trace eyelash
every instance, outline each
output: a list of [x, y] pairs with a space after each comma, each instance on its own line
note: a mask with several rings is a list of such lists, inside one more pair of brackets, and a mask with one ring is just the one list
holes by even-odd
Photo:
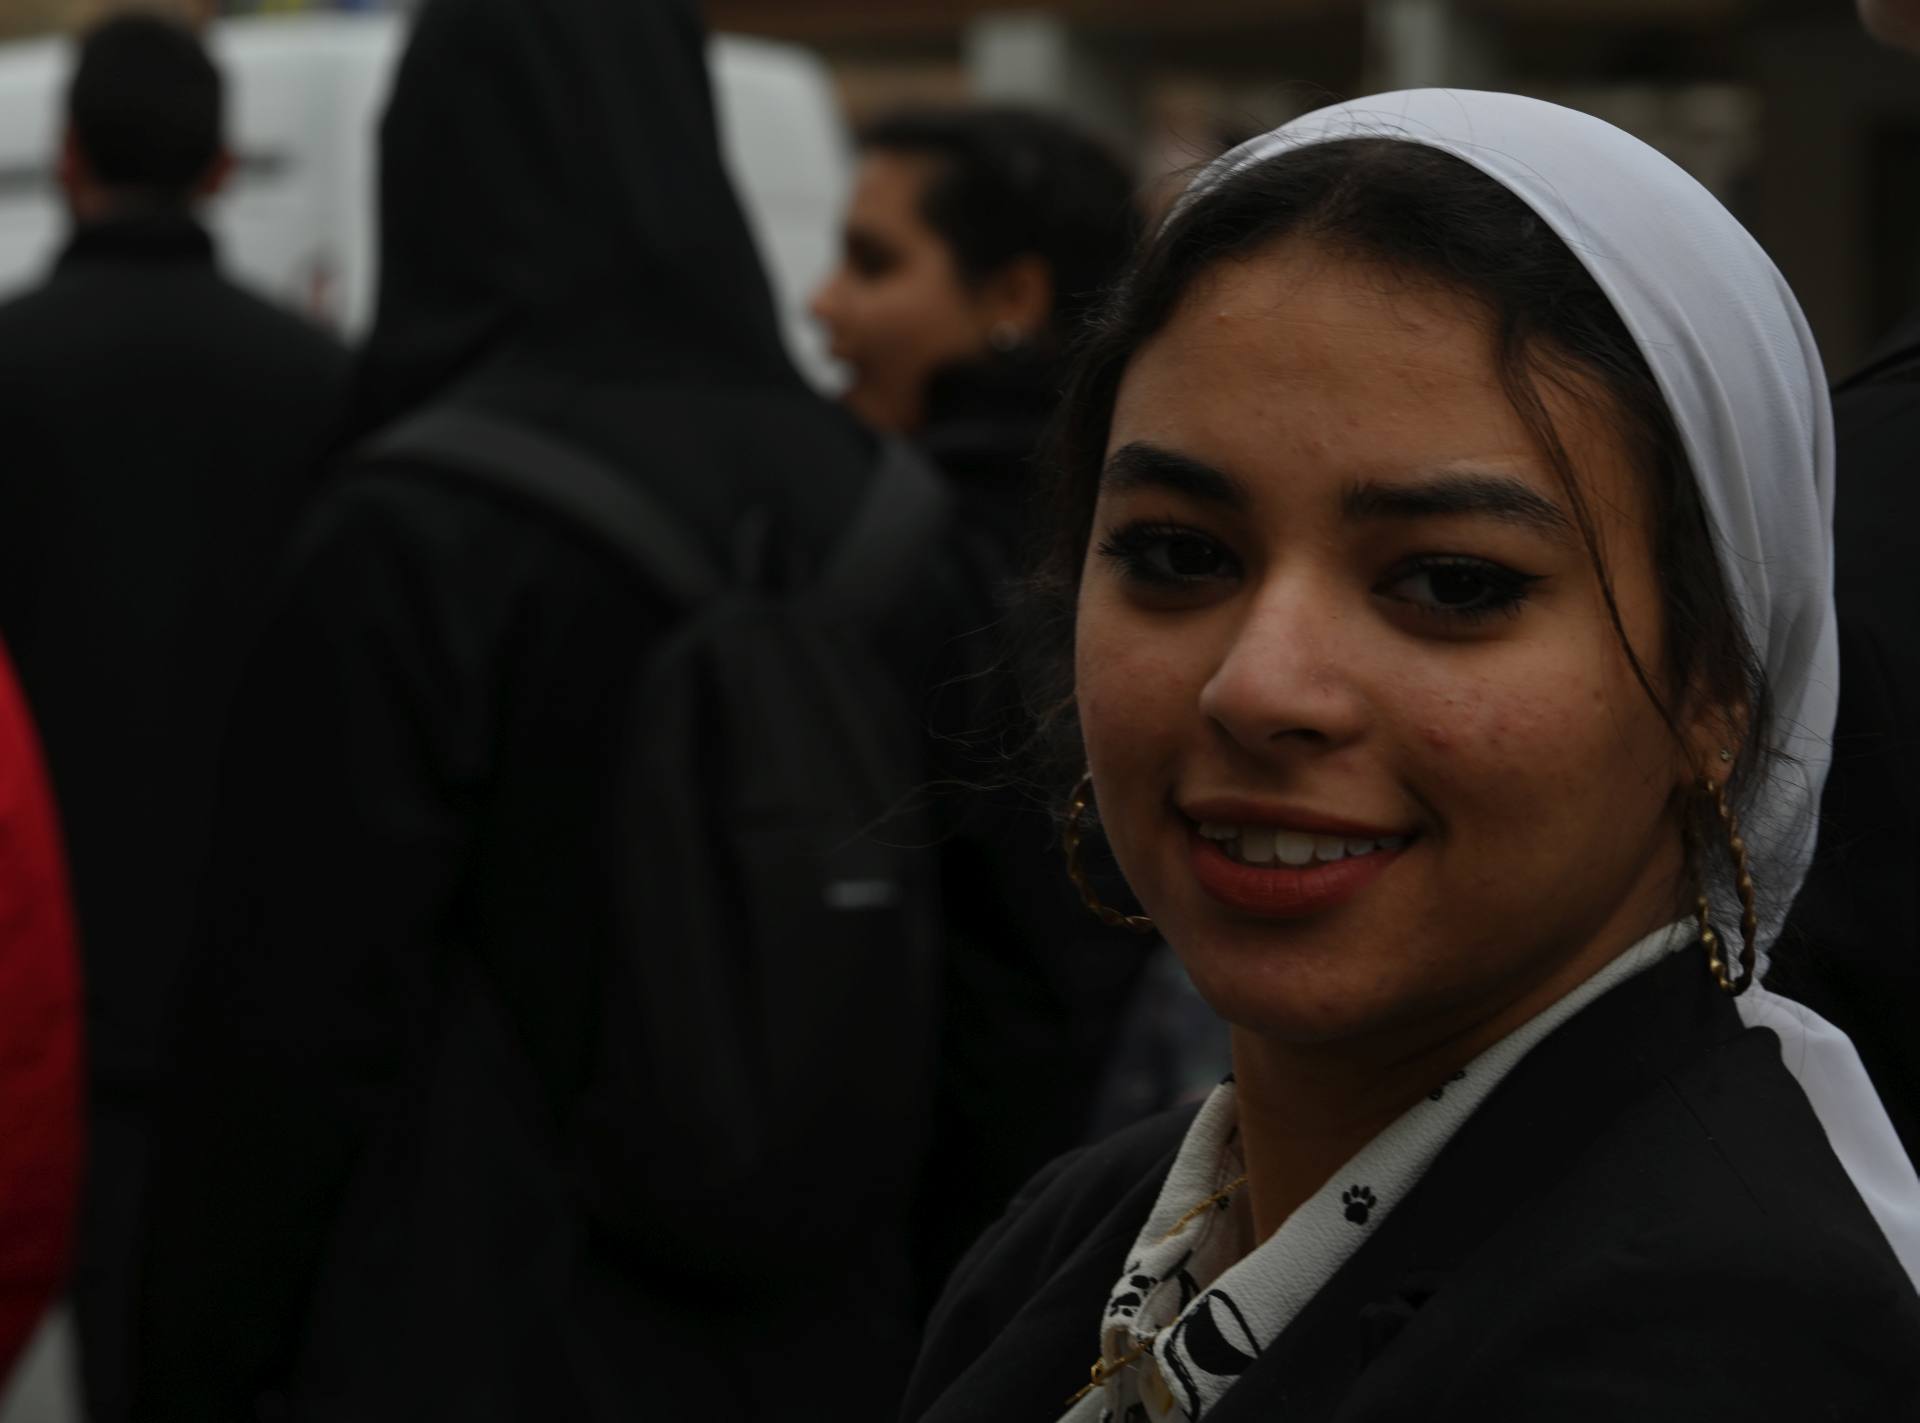
[[[1240, 563], [1219, 541], [1196, 529], [1173, 524], [1142, 522], [1118, 528], [1098, 545], [1099, 554], [1119, 565], [1125, 578], [1142, 586], [1166, 590], [1194, 589], [1222, 577], [1238, 576]], [[1429, 615], [1463, 625], [1474, 625], [1497, 615], [1518, 616], [1532, 587], [1543, 579], [1484, 559], [1458, 555], [1429, 555], [1409, 559], [1394, 568], [1375, 590], [1390, 598], [1395, 595], [1382, 591], [1424, 574], [1458, 572], [1480, 578], [1489, 596], [1476, 605], [1451, 607], [1403, 597], [1394, 598]], [[1224, 567], [1208, 573], [1183, 573], [1154, 559], [1156, 553], [1164, 554], [1175, 540], [1208, 549]]]
[[1183, 574], [1170, 567], [1160, 567], [1153, 562], [1152, 554], [1177, 541], [1204, 546], [1216, 553], [1238, 573], [1238, 562], [1218, 541], [1195, 529], [1172, 524], [1144, 522], [1124, 526], [1112, 532], [1099, 546], [1099, 554], [1120, 566], [1127, 578], [1142, 585], [1164, 588], [1190, 588], [1224, 575], [1217, 572], [1212, 574]]
[[1399, 599], [1427, 613], [1469, 626], [1500, 616], [1515, 617], [1522, 611], [1531, 588], [1542, 580], [1540, 575], [1527, 574], [1487, 560], [1465, 556], [1425, 556], [1409, 560], [1396, 568], [1381, 585], [1383, 590], [1423, 574], [1461, 572], [1481, 580], [1489, 594], [1486, 600], [1473, 606], [1446, 606]]

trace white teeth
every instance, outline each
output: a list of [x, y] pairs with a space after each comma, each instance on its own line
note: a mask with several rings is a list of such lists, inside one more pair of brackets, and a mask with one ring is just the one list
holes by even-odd
[[1315, 848], [1313, 836], [1284, 830], [1273, 833], [1274, 853], [1280, 861], [1290, 866], [1304, 866], [1314, 859]]
[[1251, 864], [1266, 865], [1276, 861], [1291, 867], [1302, 867], [1315, 863], [1333, 863], [1345, 858], [1367, 855], [1377, 850], [1392, 851], [1404, 847], [1411, 838], [1403, 835], [1371, 839], [1308, 835], [1302, 832], [1258, 826], [1241, 826], [1218, 822], [1202, 822], [1196, 827], [1199, 836], [1217, 843], [1232, 858]]

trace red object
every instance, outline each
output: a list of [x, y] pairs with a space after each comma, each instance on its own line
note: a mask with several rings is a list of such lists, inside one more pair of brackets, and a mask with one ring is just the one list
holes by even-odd
[[1380, 849], [1361, 856], [1295, 868], [1281, 864], [1251, 865], [1232, 860], [1217, 844], [1190, 831], [1191, 866], [1203, 889], [1220, 903], [1249, 914], [1280, 918], [1302, 918], [1331, 909], [1354, 897], [1396, 861], [1404, 851]]
[[56, 812], [29, 712], [4, 652], [0, 650], [0, 1380], [4, 1380], [65, 1280], [77, 1209], [82, 1147], [81, 1008], [75, 927]]

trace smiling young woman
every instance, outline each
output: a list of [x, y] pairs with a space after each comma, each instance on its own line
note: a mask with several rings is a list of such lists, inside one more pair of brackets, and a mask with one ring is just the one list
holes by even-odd
[[1034, 1183], [956, 1275], [930, 1331], [907, 1417], [1010, 1420], [1331, 1419], [1907, 1416], [1920, 1401], [1920, 1303], [1895, 1251], [1914, 1261], [1920, 1193], [1848, 1044], [1821, 1022], [1747, 985], [1806, 864], [1832, 712], [1833, 640], [1827, 569], [1832, 464], [1821, 370], [1797, 307], [1762, 253], [1704, 191], [1653, 152], [1593, 119], [1517, 97], [1423, 90], [1323, 112], [1254, 142], [1205, 173], [1137, 263], [1077, 368], [1062, 443], [1057, 536], [1043, 586], [1071, 612], [1073, 705], [1100, 823], [1139, 903], [1233, 1032], [1235, 1073], [1205, 1105], [1064, 1161]]
[[[1500, 386], [1494, 322], [1473, 300], [1300, 235], [1203, 274], [1167, 324], [1132, 357], [1119, 390], [1079, 604], [1077, 699], [1106, 829], [1134, 887], [1208, 999], [1234, 1027], [1240, 1117], [1258, 1112], [1273, 1130], [1247, 1133], [1250, 1167], [1271, 1137], [1276, 1157], [1249, 1194], [1260, 1234], [1269, 1233], [1348, 1157], [1452, 1072], [1680, 914], [1687, 899], [1679, 816], [1734, 713], [1701, 699], [1680, 742], [1639, 686], [1550, 463]], [[1568, 393], [1549, 392], [1547, 406], [1600, 521], [1621, 622], [1643, 662], [1659, 662], [1660, 607], [1638, 475], [1624, 441]]]

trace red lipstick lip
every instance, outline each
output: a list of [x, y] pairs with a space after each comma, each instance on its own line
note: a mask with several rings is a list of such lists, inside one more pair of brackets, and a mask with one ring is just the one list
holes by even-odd
[[1305, 810], [1260, 803], [1254, 800], [1229, 797], [1215, 797], [1180, 804], [1178, 808], [1185, 817], [1195, 823], [1269, 827], [1331, 837], [1340, 836], [1351, 839], [1411, 838], [1413, 831], [1373, 826]]
[[1189, 830], [1190, 865], [1197, 881], [1210, 897], [1229, 908], [1260, 917], [1298, 919], [1326, 912], [1354, 898], [1404, 853], [1404, 847], [1297, 867], [1279, 864], [1251, 865], [1231, 859], [1219, 845]]

